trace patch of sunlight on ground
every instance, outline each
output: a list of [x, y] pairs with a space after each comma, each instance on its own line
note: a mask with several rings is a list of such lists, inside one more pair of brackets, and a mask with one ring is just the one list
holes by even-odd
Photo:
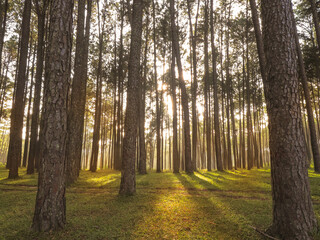
[[[188, 194], [187, 195], [179, 193], [172, 191], [170, 191], [160, 195], [153, 204], [153, 213], [145, 216], [142, 221], [140, 221], [135, 230], [136, 234], [145, 236], [142, 239], [196, 239], [191, 236], [200, 236], [204, 233], [199, 232], [199, 228], [197, 226], [198, 221], [201, 217], [196, 210], [196, 205], [190, 198]], [[179, 188], [186, 191], [183, 185], [179, 183]], [[197, 237], [197, 239], [207, 239], [204, 235], [203, 237]]]
[[104, 186], [117, 180], [116, 176], [118, 175], [107, 175], [107, 176], [91, 178], [87, 179], [86, 182], [91, 183], [98, 187]]
[[[200, 173], [201, 172], [195, 172], [194, 175], [199, 178], [207, 182], [213, 186], [219, 189], [221, 189], [221, 185], [218, 183], [224, 179], [220, 178], [219, 180], [219, 175], [215, 175], [217, 176], [215, 178], [211, 178], [205, 175]], [[201, 188], [203, 188], [205, 187], [200, 185]], [[190, 176], [189, 179], [190, 181]]]

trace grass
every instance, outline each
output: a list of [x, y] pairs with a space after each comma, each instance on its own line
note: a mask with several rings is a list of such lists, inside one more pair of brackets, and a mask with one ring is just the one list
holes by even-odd
[[[37, 175], [26, 175], [26, 169], [20, 169], [20, 178], [16, 180], [7, 180], [8, 171], [4, 167], [0, 167], [0, 239], [78, 239], [220, 239], [231, 239], [248, 240], [262, 238], [250, 226], [263, 230], [271, 224], [272, 218], [272, 205], [270, 179], [270, 171], [266, 169], [248, 171], [244, 170], [239, 171], [213, 172], [199, 171], [192, 175], [165, 173], [150, 173], [146, 175], [137, 175], [137, 195], [128, 197], [119, 197], [118, 192], [120, 181], [120, 173], [116, 171], [105, 170], [94, 173], [87, 171], [82, 171], [78, 182], [67, 188], [67, 223], [64, 229], [56, 232], [42, 233], [33, 232], [30, 228], [33, 215], [37, 185]], [[310, 172], [310, 179], [314, 208], [318, 218], [320, 218], [320, 176]]]

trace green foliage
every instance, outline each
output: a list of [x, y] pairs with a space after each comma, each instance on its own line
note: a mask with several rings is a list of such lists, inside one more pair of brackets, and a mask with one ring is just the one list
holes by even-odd
[[[88, 171], [82, 171], [78, 182], [67, 189], [67, 225], [62, 231], [47, 233], [33, 233], [30, 228], [33, 214], [35, 197], [37, 188], [36, 175], [25, 175], [25, 169], [21, 170], [21, 178], [16, 181], [6, 179], [7, 171], [2, 165], [0, 171], [0, 235], [0, 239], [229, 239], [257, 239], [261, 238], [250, 226], [263, 230], [271, 224], [272, 218], [270, 175], [270, 170], [230, 171], [220, 173], [203, 171], [197, 172], [193, 175], [168, 173], [141, 175], [137, 175], [137, 195], [129, 197], [119, 197], [118, 192], [120, 180], [120, 173], [115, 171], [107, 170], [92, 173]], [[320, 219], [320, 176], [310, 172], [310, 179], [315, 211]]]

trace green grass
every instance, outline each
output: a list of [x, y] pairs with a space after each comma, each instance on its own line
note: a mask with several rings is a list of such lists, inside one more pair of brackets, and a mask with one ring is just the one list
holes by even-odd
[[[82, 171], [78, 182], [67, 188], [67, 223], [64, 229], [56, 232], [44, 233], [33, 232], [30, 228], [33, 215], [37, 185], [37, 175], [26, 175], [26, 169], [20, 169], [20, 178], [16, 180], [7, 180], [8, 171], [4, 167], [0, 167], [0, 239], [56, 239], [60, 240], [69, 239], [208, 239], [234, 239], [245, 240], [262, 238], [250, 226], [263, 230], [271, 224], [272, 218], [272, 205], [270, 179], [270, 171], [265, 169], [248, 171], [227, 171], [223, 173], [200, 171], [192, 175], [165, 173], [150, 173], [146, 175], [137, 175], [137, 194], [129, 197], [119, 197], [118, 192], [120, 181], [120, 172], [105, 170], [94, 173], [87, 171]], [[320, 218], [320, 176], [310, 172], [310, 178], [314, 208], [318, 218]]]

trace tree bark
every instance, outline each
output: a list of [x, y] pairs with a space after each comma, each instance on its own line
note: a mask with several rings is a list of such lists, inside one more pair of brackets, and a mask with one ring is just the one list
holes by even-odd
[[136, 141], [138, 125], [138, 113], [139, 97], [137, 93], [139, 88], [141, 79], [140, 72], [140, 60], [141, 48], [143, 5], [143, 0], [133, 0], [133, 8], [131, 26], [131, 39], [129, 63], [128, 83], [127, 94], [127, 106], [125, 116], [125, 122], [124, 129], [125, 133], [123, 141], [122, 160], [123, 161], [121, 174], [120, 195], [133, 195], [136, 191], [135, 171], [136, 147]]
[[69, 85], [71, 65], [72, 35], [72, 22], [73, 0], [53, 0], [51, 5], [50, 18], [49, 38], [47, 52], [47, 59], [45, 73], [45, 81], [43, 123], [44, 125], [41, 146], [41, 156], [39, 170], [38, 190], [32, 228], [37, 231], [49, 231], [58, 229], [64, 227], [66, 220], [65, 178], [65, 165], [66, 151], [67, 129], [67, 100]]
[[271, 166], [273, 205], [273, 224], [269, 231], [274, 233], [283, 239], [312, 239], [311, 232], [316, 229], [317, 223], [313, 209], [310, 193], [310, 189], [308, 177], [305, 147], [303, 140], [302, 123], [300, 111], [297, 69], [297, 59], [293, 18], [292, 4], [290, 0], [264, 0], [261, 2], [262, 8], [262, 12], [264, 44], [264, 49], [266, 56], [267, 68], [267, 80], [265, 85], [267, 109], [269, 118], [270, 142]]

